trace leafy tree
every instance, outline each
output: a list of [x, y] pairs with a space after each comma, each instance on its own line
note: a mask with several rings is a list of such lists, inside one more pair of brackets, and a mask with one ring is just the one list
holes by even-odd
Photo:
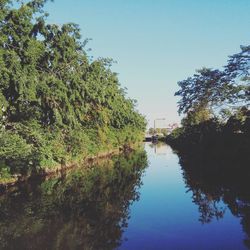
[[223, 121], [225, 121], [242, 106], [249, 107], [250, 89], [250, 46], [241, 46], [241, 52], [230, 57], [224, 71], [219, 71], [221, 70], [203, 68], [191, 77], [177, 83], [181, 89], [174, 94], [181, 98], [178, 103], [180, 113], [186, 114], [186, 116], [181, 123], [185, 126], [198, 124], [208, 120], [216, 114], [220, 114]]
[[203, 122], [207, 121], [212, 118], [212, 114], [210, 110], [208, 108], [198, 107], [200, 106], [196, 107], [191, 111], [188, 112], [186, 116], [186, 117], [183, 118], [181, 122], [184, 127], [189, 126], [196, 125]]
[[[43, 10], [46, 0], [21, 1], [1, 0], [0, 18], [0, 139], [4, 140], [6, 134], [12, 134], [13, 145], [20, 145], [11, 149], [13, 157], [8, 160], [4, 154], [0, 154], [0, 161], [2, 160], [9, 166], [11, 172], [15, 172], [16, 159], [23, 155], [24, 168], [38, 169], [58, 164], [63, 164], [68, 161], [101, 151], [124, 144], [133, 143], [141, 139], [146, 124], [145, 119], [136, 109], [136, 102], [127, 97], [125, 91], [121, 87], [116, 73], [111, 71], [112, 59], [101, 59], [90, 61], [84, 47], [88, 40], [82, 42], [79, 26], [72, 23], [60, 25], [48, 24], [46, 20], [47, 15]], [[4, 151], [8, 147], [3, 144], [0, 150]]]
[[156, 132], [154, 128], [149, 128], [148, 132], [150, 135], [154, 135]]
[[165, 137], [168, 133], [168, 129], [166, 128], [162, 128], [161, 131], [161, 132]]
[[[179, 113], [185, 115], [182, 121], [182, 128], [173, 132], [167, 139], [169, 143], [174, 146], [188, 151], [199, 152], [203, 150], [213, 152], [212, 154], [217, 156], [222, 152], [222, 148], [227, 148], [228, 152], [234, 147], [234, 155], [239, 155], [239, 160], [247, 158], [249, 154], [249, 137], [250, 125], [249, 121], [250, 113], [249, 115], [250, 71], [250, 46], [241, 46], [241, 52], [229, 57], [228, 63], [223, 71], [215, 69], [211, 69], [203, 68], [191, 77], [179, 82], [180, 90], [174, 94], [180, 97], [179, 106]], [[218, 120], [218, 113], [221, 117]], [[217, 147], [213, 147], [216, 143]]]
[[175, 93], [175, 96], [180, 96], [181, 98], [178, 103], [179, 107], [179, 113], [187, 113], [191, 111], [206, 109], [209, 110], [214, 106], [221, 103], [226, 100], [231, 92], [231, 87], [227, 81], [226, 74], [219, 70], [210, 69], [206, 68], [201, 68], [203, 69], [197, 70], [197, 74], [194, 74], [193, 77], [190, 77], [185, 80], [178, 82], [180, 90]]

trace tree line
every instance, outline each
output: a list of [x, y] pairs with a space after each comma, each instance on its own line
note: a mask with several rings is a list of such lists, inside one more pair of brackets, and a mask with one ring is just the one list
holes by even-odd
[[0, 171], [2, 179], [18, 174], [22, 175], [53, 167], [79, 158], [122, 145], [132, 143], [140, 140], [146, 124], [145, 119], [136, 109], [136, 101], [127, 97], [125, 90], [121, 87], [116, 73], [111, 70], [112, 59], [103, 59], [91, 60], [85, 49], [88, 40], [82, 40], [78, 24], [70, 23], [60, 25], [47, 23], [48, 14], [44, 10], [45, 0], [16, 1], [12, 0], [2, 0], [0, 11]]
[[219, 155], [228, 158], [233, 157], [246, 159], [249, 155], [250, 143], [250, 52], [250, 46], [241, 46], [241, 51], [229, 57], [227, 64], [222, 70], [218, 69], [204, 68], [200, 69], [192, 76], [182, 81], [178, 82], [180, 89], [174, 94], [180, 98], [178, 103], [179, 111], [184, 117], [181, 122], [182, 127], [174, 130], [167, 138], [168, 142], [179, 149], [185, 151], [193, 152], [195, 154], [207, 155], [216, 157]]

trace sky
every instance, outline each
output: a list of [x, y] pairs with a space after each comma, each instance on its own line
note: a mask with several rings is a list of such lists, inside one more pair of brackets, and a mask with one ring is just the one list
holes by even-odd
[[220, 68], [226, 64], [228, 56], [240, 51], [240, 45], [250, 45], [250, 0], [55, 0], [54, 3], [47, 3], [46, 8], [50, 15], [47, 22], [60, 24], [71, 22], [79, 24], [81, 29], [82, 39], [92, 38], [86, 47], [92, 49], [88, 54], [94, 58], [103, 57], [113, 58], [117, 63], [112, 66], [112, 70], [118, 73], [121, 86], [127, 88], [128, 96], [138, 101], [137, 109], [147, 117], [149, 127], [153, 127], [154, 119], [165, 118], [165, 121], [156, 121], [157, 126], [162, 127], [169, 123], [180, 122], [177, 105], [178, 98], [173, 95], [178, 89], [177, 82], [185, 79], [194, 74], [196, 69], [203, 67]]

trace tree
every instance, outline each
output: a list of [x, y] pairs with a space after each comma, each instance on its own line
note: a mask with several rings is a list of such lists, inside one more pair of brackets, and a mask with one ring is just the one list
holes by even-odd
[[[21, 1], [2, 0], [0, 11], [0, 141], [8, 135], [12, 133], [11, 142], [21, 147], [11, 147], [14, 158], [20, 158], [27, 168], [32, 164], [32, 168], [38, 170], [42, 167], [54, 165], [80, 157], [84, 153], [94, 154], [101, 150], [142, 139], [146, 124], [145, 119], [136, 109], [136, 101], [127, 97], [125, 90], [121, 88], [117, 74], [111, 70], [112, 59], [101, 59], [90, 61], [85, 49], [86, 41], [82, 41], [79, 26], [72, 23], [60, 25], [47, 23], [46, 19], [47, 15], [43, 10], [46, 0]], [[7, 159], [0, 153], [0, 161], [5, 161], [13, 172], [16, 159]], [[0, 152], [4, 152], [10, 142], [0, 145]], [[28, 155], [23, 152], [24, 159], [19, 157], [26, 148], [30, 149]]]
[[154, 128], [149, 128], [148, 132], [150, 135], [154, 135], [156, 132]]
[[235, 108], [237, 109], [243, 105], [249, 106], [250, 102], [250, 46], [241, 46], [241, 52], [230, 57], [224, 71], [213, 69], [203, 68], [197, 71], [197, 73], [183, 81], [178, 82], [180, 90], [175, 93], [175, 96], [181, 97], [178, 103], [179, 109], [179, 113], [189, 114], [189, 118], [198, 121], [200, 116], [202, 122], [207, 119], [216, 111], [218, 114], [218, 108], [221, 109], [230, 111], [230, 109]]
[[179, 113], [187, 113], [191, 111], [205, 109], [209, 110], [215, 105], [224, 101], [227, 97], [226, 88], [230, 89], [230, 87], [226, 81], [226, 74], [220, 70], [216, 70], [205, 68], [201, 68], [203, 69], [197, 70], [197, 74], [194, 74], [193, 77], [190, 77], [185, 80], [177, 82], [181, 89], [175, 93], [175, 96], [180, 96], [181, 98], [178, 103], [179, 107]]
[[201, 106], [196, 106], [198, 107], [194, 107], [194, 109], [188, 112], [186, 116], [186, 117], [183, 118], [181, 122], [184, 127], [189, 126], [196, 125], [201, 123], [207, 121], [212, 118], [212, 114], [210, 110]]
[[168, 129], [167, 128], [163, 128], [162, 127], [161, 132], [164, 136], [167, 136], [168, 134]]

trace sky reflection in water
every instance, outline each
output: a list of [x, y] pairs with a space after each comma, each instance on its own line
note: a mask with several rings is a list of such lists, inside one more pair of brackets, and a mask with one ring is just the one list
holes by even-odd
[[[173, 153], [170, 147], [164, 144], [152, 147], [149, 143], [145, 145], [149, 161], [149, 165], [142, 180], [143, 184], [140, 190], [140, 201], [132, 204], [131, 209], [131, 218], [129, 221], [129, 225], [123, 236], [124, 240], [123, 244], [119, 249], [247, 249], [243, 241], [246, 237], [242, 229], [239, 218], [234, 217], [223, 201], [219, 200], [215, 202], [215, 206], [225, 213], [221, 219], [212, 218], [211, 223], [203, 223], [200, 221], [201, 213], [198, 209], [198, 207], [193, 201], [193, 191], [187, 186], [183, 177], [183, 172], [179, 164], [179, 160], [177, 155]], [[211, 203], [209, 206], [215, 207], [211, 196]], [[200, 201], [201, 206], [203, 201]]]

